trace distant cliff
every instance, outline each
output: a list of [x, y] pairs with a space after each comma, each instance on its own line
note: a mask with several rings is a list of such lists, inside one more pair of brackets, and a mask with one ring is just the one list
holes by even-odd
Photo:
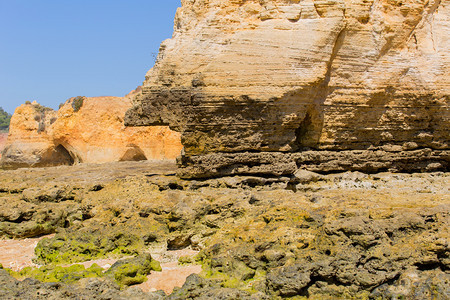
[[207, 177], [234, 174], [257, 174], [267, 176], [291, 174], [299, 167], [325, 173], [344, 170], [379, 171], [420, 171], [447, 170], [449, 165], [450, 87], [450, 5], [448, 1], [334, 0], [330, 1], [314, 0], [292, 1], [271, 0], [255, 1], [184, 0], [176, 15], [173, 38], [162, 43], [156, 65], [148, 72], [141, 93], [134, 98], [134, 107], [127, 112], [125, 123], [129, 125], [167, 125], [181, 133], [186, 155], [180, 162], [182, 177]]
[[56, 111], [42, 106], [35, 102], [19, 106], [12, 117], [9, 134], [0, 163], [2, 168], [38, 167], [60, 165], [69, 165], [80, 162], [87, 163], [100, 163], [114, 161], [127, 161], [153, 159], [175, 159], [181, 152], [180, 134], [172, 131], [167, 126], [160, 126], [144, 128], [133, 128], [124, 126], [123, 119], [126, 110], [132, 106], [129, 97], [98, 97], [94, 98], [76, 97], [68, 100]]

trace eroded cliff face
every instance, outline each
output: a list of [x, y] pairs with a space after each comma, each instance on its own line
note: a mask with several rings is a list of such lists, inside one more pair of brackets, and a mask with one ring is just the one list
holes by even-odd
[[[275, 0], [253, 1], [185, 0], [176, 15], [173, 38], [162, 43], [156, 65], [147, 74], [142, 91], [135, 99], [134, 106], [126, 115], [125, 123], [131, 125], [168, 125], [181, 133], [186, 156], [181, 162], [183, 169], [180, 173], [183, 177], [243, 173], [262, 173], [254, 168], [255, 155], [260, 167], [262, 157], [281, 155], [291, 164], [325, 172], [349, 168], [358, 161], [377, 163], [377, 157], [394, 156], [393, 160], [401, 163], [355, 168], [362, 171], [401, 170], [412, 161], [423, 165], [420, 169], [436, 170], [448, 168], [450, 71], [450, 3], [441, 0], [421, 1], [375, 1], [317, 0], [287, 1]], [[348, 150], [346, 157], [339, 158], [335, 168], [318, 168], [328, 156], [320, 153], [324, 151]], [[317, 151], [316, 159], [305, 159], [297, 154], [307, 150]], [[204, 164], [204, 155], [215, 158]], [[228, 164], [224, 163], [223, 156], [230, 158]]]
[[137, 128], [125, 127], [123, 123], [124, 113], [131, 107], [130, 96], [125, 97], [99, 97], [91, 98], [81, 97], [71, 98], [57, 111], [41, 106], [37, 103], [25, 104], [17, 108], [11, 120], [10, 131], [0, 164], [2, 168], [38, 167], [60, 165], [69, 165], [80, 162], [87, 163], [102, 163], [114, 161], [133, 161], [151, 159], [175, 159], [181, 152], [180, 134], [171, 130], [166, 126], [143, 127]]
[[34, 103], [21, 105], [15, 111], [11, 119], [9, 132], [0, 162], [1, 166], [7, 168], [15, 168], [33, 166], [42, 166], [74, 163], [70, 159], [70, 155], [56, 150], [56, 145], [53, 144], [52, 139], [47, 130], [56, 120], [57, 114], [54, 110], [41, 106], [36, 102], [32, 102]]

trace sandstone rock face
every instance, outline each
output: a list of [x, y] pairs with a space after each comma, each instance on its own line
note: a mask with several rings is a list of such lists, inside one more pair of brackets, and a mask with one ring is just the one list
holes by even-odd
[[8, 167], [15, 168], [19, 167], [52, 165], [63, 164], [70, 164], [70, 156], [62, 151], [58, 151], [52, 141], [47, 129], [56, 118], [57, 113], [51, 109], [42, 106], [35, 102], [19, 106], [15, 111], [11, 119], [9, 134], [5, 147], [2, 153], [2, 158], [0, 162], [3, 167]]
[[[246, 151], [291, 153], [310, 149], [315, 151], [364, 150], [371, 156], [373, 151], [407, 151], [425, 149], [439, 152], [439, 160], [429, 156], [415, 157], [413, 152], [408, 152], [411, 159], [440, 165], [440, 169], [448, 168], [450, 114], [449, 110], [450, 86], [450, 4], [446, 1], [387, 1], [311, 0], [293, 1], [275, 0], [253, 1], [185, 0], [176, 15], [173, 38], [162, 43], [156, 65], [147, 73], [142, 92], [135, 98], [134, 107], [127, 113], [125, 123], [131, 125], [168, 125], [181, 133], [187, 159], [183, 160], [183, 166], [202, 166], [202, 156], [209, 153], [225, 152], [235, 157], [236, 163], [230, 167], [241, 165], [249, 166], [251, 159], [241, 154]], [[347, 157], [347, 164], [353, 165], [353, 154]], [[320, 165], [323, 161], [313, 161], [311, 165]]]
[[124, 127], [123, 118], [126, 111], [131, 106], [130, 97], [98, 97], [94, 98], [78, 97], [69, 99], [57, 112], [43, 107], [36, 103], [22, 105], [16, 109], [11, 121], [10, 131], [0, 164], [4, 168], [30, 167], [37, 167], [57, 165], [69, 165], [80, 162], [87, 163], [101, 163], [115, 161], [131, 161], [151, 159], [175, 159], [181, 151], [180, 135], [165, 126], [141, 128]]
[[0, 159], [1, 157], [1, 153], [3, 150], [5, 146], [8, 134], [6, 133], [0, 133]]

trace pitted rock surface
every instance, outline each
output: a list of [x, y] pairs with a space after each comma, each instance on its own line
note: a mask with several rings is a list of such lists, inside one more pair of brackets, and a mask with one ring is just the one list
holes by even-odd
[[[0, 172], [0, 236], [6, 238], [36, 237], [50, 232], [56, 235], [40, 240], [36, 248], [36, 263], [47, 265], [59, 264], [64, 265], [108, 258], [126, 257], [144, 253], [157, 257], [169, 250], [191, 249], [199, 252], [196, 257], [186, 257], [181, 261], [201, 264], [203, 271], [197, 276], [191, 276], [183, 287], [168, 295], [152, 293], [135, 297], [163, 299], [217, 299], [278, 299], [288, 297], [316, 299], [389, 299], [394, 298], [415, 299], [447, 299], [449, 294], [450, 240], [450, 179], [448, 173], [439, 172], [406, 174], [349, 172], [332, 174], [320, 174], [304, 170], [296, 171], [294, 177], [237, 176], [198, 180], [183, 180], [174, 176], [175, 164], [143, 162], [122, 162], [98, 165], [65, 166]], [[41, 291], [48, 297], [63, 297], [60, 293], [78, 289], [80, 293], [89, 293], [90, 297], [121, 297], [123, 292], [95, 281], [88, 285], [105, 286], [99, 291], [86, 291], [88, 282], [83, 281], [73, 288], [60, 283], [54, 286], [30, 280], [19, 283], [4, 274], [0, 274], [0, 296], [6, 299]]]

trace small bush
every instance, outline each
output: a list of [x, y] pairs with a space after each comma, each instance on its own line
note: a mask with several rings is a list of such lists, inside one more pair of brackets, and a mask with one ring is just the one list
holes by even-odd
[[30, 101], [26, 101], [25, 104], [27, 105], [31, 105], [31, 102]]
[[81, 108], [86, 97], [82, 96], [78, 96], [74, 98], [72, 102], [72, 107], [74, 111], [74, 112], [78, 112]]
[[39, 122], [39, 123], [37, 132], [40, 133], [45, 131], [45, 123], [43, 121]]
[[40, 113], [43, 117], [47, 111], [51, 111], [54, 109], [44, 106], [43, 106], [39, 104], [34, 104], [36, 105], [33, 105], [36, 112]]

